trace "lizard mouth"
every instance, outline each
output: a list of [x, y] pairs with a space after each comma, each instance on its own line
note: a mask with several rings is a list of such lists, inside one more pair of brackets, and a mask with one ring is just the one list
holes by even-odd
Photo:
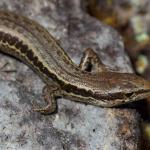
[[121, 102], [118, 98], [117, 102], [118, 100], [118, 105], [124, 104], [125, 103], [129, 103], [135, 101], [141, 100], [150, 96], [150, 89], [146, 90], [143, 90], [135, 92], [127, 93], [125, 95], [125, 99], [121, 101], [123, 102]]
[[142, 90], [135, 92], [127, 93], [126, 92], [125, 97], [130, 98], [138, 97], [141, 96], [139, 97], [143, 96], [143, 99], [145, 96], [146, 98], [148, 94], [150, 97], [150, 90], [149, 89], [147, 90]]
[[[136, 100], [144, 99], [145, 98], [150, 96], [150, 89], [146, 90], [142, 90], [137, 92], [135, 92], [135, 96], [133, 97], [133, 101]], [[132, 96], [131, 99], [132, 101]]]
[[143, 90], [132, 92], [121, 94], [121, 96], [119, 97], [114, 98], [116, 97], [110, 97], [113, 99], [109, 101], [109, 103], [108, 105], [108, 101], [105, 101], [106, 104], [107, 102], [107, 106], [104, 107], [112, 107], [117, 106], [128, 103], [135, 101], [141, 100], [145, 98], [150, 96], [150, 89], [146, 90]]

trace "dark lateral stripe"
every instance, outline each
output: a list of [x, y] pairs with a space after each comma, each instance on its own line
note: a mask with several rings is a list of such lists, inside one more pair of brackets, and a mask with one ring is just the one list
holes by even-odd
[[[40, 62], [37, 56], [34, 56], [34, 52], [30, 49], [29, 49], [28, 45], [25, 45], [22, 40], [21, 42], [18, 38], [19, 37], [11, 36], [10, 34], [0, 31], [0, 41], [4, 42], [2, 43], [7, 43], [12, 46], [14, 45], [16, 48], [17, 49], [21, 52], [20, 53], [25, 55], [28, 59], [30, 61], [34, 64], [35, 67], [36, 65], [36, 69], [37, 68], [44, 74], [48, 77], [52, 77], [54, 80], [58, 80], [57, 79], [56, 75], [55, 75], [51, 73], [50, 72], [47, 68], [43, 66], [42, 62]], [[20, 59], [22, 59], [18, 56], [20, 55], [16, 56]]]
[[[37, 56], [34, 56], [34, 54], [32, 50], [28, 48], [28, 46], [26, 45], [16, 37], [13, 36], [13, 37], [9, 34], [8, 33], [0, 32], [0, 41], [3, 41], [3, 43], [9, 43], [10, 45], [14, 45], [15, 42], [15, 47], [31, 61], [34, 65], [40, 69], [40, 71], [48, 77], [50, 77], [57, 81], [65, 91], [70, 92], [84, 96], [91, 96], [91, 92], [89, 95], [84, 89], [79, 89], [75, 86], [71, 85], [72, 84], [67, 85], [62, 81], [57, 79], [56, 75], [52, 74], [47, 68], [43, 66], [42, 62], [39, 61]], [[19, 59], [19, 54], [18, 57]]]
[[[33, 49], [32, 51], [28, 46], [23, 43], [23, 41], [20, 41], [18, 37], [13, 36], [7, 33], [0, 31], [0, 41], [4, 42], [2, 43], [7, 43], [11, 46], [15, 46], [20, 52], [19, 54], [16, 50], [15, 53], [18, 55], [14, 57], [21, 59], [19, 55], [22, 54], [23, 54], [27, 57], [30, 62], [34, 64], [36, 71], [37, 69], [37, 68], [45, 75], [49, 78], [50, 77], [54, 80], [58, 82], [62, 88], [64, 90], [69, 93], [73, 93], [77, 95], [81, 95], [83, 97], [94, 97], [92, 98], [103, 100], [101, 99], [108, 100], [112, 100], [118, 98], [118, 94], [114, 95], [99, 95], [90, 91], [85, 90], [87, 89], [80, 89], [77, 87], [73, 85], [64, 83], [64, 82], [58, 79], [56, 75], [52, 73], [45, 67], [41, 61], [39, 61], [38, 57], [34, 55]], [[10, 54], [12, 54], [13, 55], [11, 51]], [[121, 94], [120, 97], [121, 98], [122, 98]]]
[[64, 85], [65, 87], [64, 86], [65, 91], [69, 93], [73, 93], [77, 95], [80, 95], [84, 97], [90, 97], [94, 98], [98, 100], [102, 100], [106, 101], [105, 100], [107, 101], [119, 99], [123, 99], [124, 97], [121, 93], [107, 94], [108, 95], [102, 94], [93, 93], [92, 91], [88, 90], [90, 91], [88, 91], [84, 89], [80, 89], [77, 87], [70, 84], [68, 85]]

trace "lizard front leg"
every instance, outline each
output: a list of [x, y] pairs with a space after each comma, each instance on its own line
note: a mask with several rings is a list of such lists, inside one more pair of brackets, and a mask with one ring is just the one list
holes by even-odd
[[59, 88], [56, 84], [52, 84], [50, 85], [46, 85], [43, 89], [43, 97], [44, 99], [47, 104], [48, 105], [42, 108], [38, 108], [33, 105], [33, 110], [39, 112], [43, 114], [49, 114], [53, 113], [56, 109], [57, 105], [56, 107], [56, 97], [60, 96], [61, 95], [61, 91], [60, 86]]
[[81, 61], [79, 65], [79, 68], [80, 66], [81, 70], [84, 70], [90, 72], [99, 72], [106, 71], [108, 70], [104, 64], [103, 64], [98, 56], [93, 50], [94, 49], [89, 48], [87, 49], [86, 49], [84, 53], [82, 59], [81, 57]]

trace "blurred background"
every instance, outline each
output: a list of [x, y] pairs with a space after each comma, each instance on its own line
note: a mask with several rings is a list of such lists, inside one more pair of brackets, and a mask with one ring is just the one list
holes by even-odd
[[[87, 0], [87, 8], [86, 8], [90, 15], [113, 27], [114, 28], [121, 34], [124, 41], [125, 49], [129, 56], [131, 60], [134, 71], [139, 75], [149, 80], [150, 80], [150, 0]], [[147, 99], [139, 102], [134, 103], [134, 107], [138, 110], [142, 117], [141, 124], [143, 135], [143, 143], [145, 147], [145, 149], [150, 149], [150, 98]]]

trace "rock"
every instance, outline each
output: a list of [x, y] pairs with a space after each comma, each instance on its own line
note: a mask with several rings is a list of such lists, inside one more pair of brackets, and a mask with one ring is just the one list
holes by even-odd
[[[27, 66], [15, 59], [0, 53], [0, 66], [6, 62], [9, 62], [7, 69], [11, 71], [12, 68], [15, 72], [0, 73], [0, 101], [1, 99], [0, 108], [1, 113], [0, 120], [0, 149], [30, 149], [34, 150], [38, 149], [45, 150], [49, 149], [54, 150], [100, 150], [104, 149], [115, 150], [125, 149], [138, 150], [140, 145], [140, 135], [139, 122], [140, 118], [138, 114], [135, 110], [127, 108], [119, 108], [107, 109], [78, 103], [64, 99], [58, 99], [58, 112], [55, 114], [45, 116], [33, 111], [31, 101], [36, 99], [39, 103], [43, 103], [41, 95], [44, 84], [38, 76], [30, 69]], [[91, 47], [97, 52], [104, 64], [123, 72], [132, 72], [130, 62], [125, 52], [121, 38], [115, 30], [91, 17], [81, 9], [81, 5], [82, 1], [78, 0], [74, 0], [70, 1], [66, 0], [56, 0], [46, 1], [34, 0], [30, 1], [22, 0], [23, 1], [0, 0], [0, 6], [1, 10], [9, 10], [26, 16], [38, 22], [46, 28], [60, 43], [75, 63], [79, 64], [83, 51], [87, 48]]]

